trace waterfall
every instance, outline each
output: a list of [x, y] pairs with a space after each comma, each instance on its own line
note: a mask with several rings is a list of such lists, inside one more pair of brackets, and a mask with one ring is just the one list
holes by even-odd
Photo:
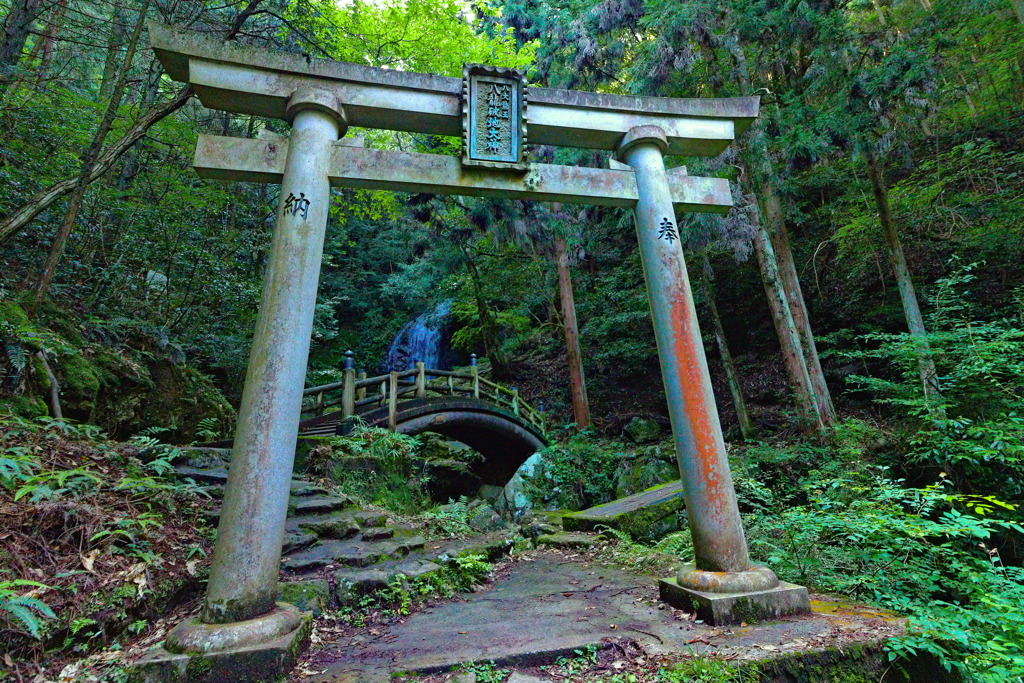
[[395, 370], [399, 371], [413, 368], [416, 362], [421, 361], [425, 363], [427, 368], [440, 369], [448, 369], [446, 349], [445, 328], [450, 313], [452, 302], [447, 299], [403, 326], [391, 344], [385, 364], [388, 371]]

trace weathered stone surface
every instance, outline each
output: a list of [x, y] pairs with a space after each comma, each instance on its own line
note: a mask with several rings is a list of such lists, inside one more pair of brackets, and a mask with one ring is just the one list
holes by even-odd
[[295, 520], [299, 528], [303, 529], [322, 538], [339, 539], [346, 539], [360, 532], [361, 526], [348, 514], [336, 514], [331, 516], [315, 517], [305, 519], [299, 518]]
[[471, 495], [478, 491], [482, 481], [471, 469], [469, 463], [455, 458], [447, 458], [435, 460], [423, 461], [422, 466], [428, 489], [433, 500], [441, 502]]
[[512, 540], [505, 534], [498, 532], [441, 543], [432, 543], [428, 551], [435, 557], [436, 561], [443, 564], [451, 561], [457, 557], [464, 557], [470, 555], [480, 555], [489, 561], [493, 561], [507, 554], [513, 546]]
[[683, 587], [673, 577], [662, 579], [659, 583], [660, 598], [678, 609], [696, 613], [699, 618], [712, 625], [747, 623], [777, 619], [783, 616], [809, 613], [811, 609], [807, 589], [801, 586], [784, 582], [774, 589], [744, 593], [714, 593], [699, 591]]
[[314, 617], [319, 616], [329, 607], [331, 599], [330, 587], [326, 580], [318, 579], [308, 579], [300, 581], [278, 583], [278, 600], [294, 605], [303, 611], [312, 613]]
[[184, 458], [184, 464], [190, 467], [197, 468], [205, 468], [224, 467], [230, 459], [231, 453], [231, 448], [220, 448], [196, 446], [182, 446], [178, 448]]
[[563, 532], [552, 534], [547, 534], [539, 536], [536, 540], [537, 545], [568, 549], [575, 548], [584, 548], [591, 547], [595, 544], [597, 540], [595, 536], [582, 533]]
[[506, 527], [505, 522], [494, 508], [482, 501], [481, 504], [470, 509], [467, 522], [471, 529], [480, 532], [485, 532], [496, 531]]
[[496, 507], [509, 519], [515, 521], [519, 520], [531, 509], [532, 505], [530, 498], [527, 493], [528, 488], [527, 479], [535, 473], [536, 469], [543, 461], [543, 454], [539, 452], [530, 456], [504, 486], [500, 502]]
[[339, 511], [351, 505], [351, 501], [348, 498], [335, 496], [321, 496], [323, 497], [301, 498], [294, 502], [294, 510], [297, 515], [308, 514], [322, 514]]
[[623, 498], [679, 478], [679, 471], [674, 452], [667, 444], [657, 444], [640, 449], [634, 454], [621, 460], [615, 474], [615, 489], [617, 498]]
[[376, 547], [369, 548], [357, 547], [350, 547], [333, 553], [333, 559], [335, 563], [341, 566], [361, 568], [359, 567], [367, 567], [376, 564], [384, 559], [387, 553], [382, 548]]
[[681, 482], [676, 480], [646, 490], [637, 494], [579, 512], [563, 513], [562, 518], [563, 527], [569, 531], [588, 531], [602, 525], [621, 530], [636, 539], [649, 538], [652, 530], [658, 522], [677, 513], [684, 507]]
[[178, 478], [185, 479], [191, 479], [198, 484], [203, 484], [224, 485], [228, 475], [227, 470], [224, 466], [209, 468], [204, 468], [185, 466], [179, 466], [174, 468]]
[[202, 655], [182, 655], [170, 653], [160, 646], [141, 658], [132, 665], [131, 680], [135, 683], [261, 683], [283, 680], [296, 663], [298, 657], [308, 644], [311, 624], [308, 614], [299, 627], [290, 633], [267, 643], [231, 650]]
[[398, 551], [407, 554], [412, 551], [425, 549], [425, 539], [421, 536], [415, 535], [413, 536], [409, 536], [402, 539], [396, 539], [396, 546]]
[[416, 579], [441, 570], [441, 566], [431, 561], [422, 559], [412, 559], [401, 562], [395, 567], [395, 571], [400, 574], [409, 579]]
[[477, 493], [477, 496], [493, 506], [497, 506], [504, 493], [504, 488], [502, 487], [489, 485], [482, 485]]
[[324, 496], [329, 495], [330, 491], [325, 487], [312, 484], [308, 482], [300, 480], [294, 480], [291, 482], [290, 495], [293, 497], [320, 496]]
[[514, 672], [506, 679], [505, 683], [548, 683], [550, 679], [541, 678], [524, 674], [519, 672]]
[[394, 574], [380, 569], [368, 569], [360, 571], [343, 570], [335, 573], [335, 598], [339, 605], [350, 605], [356, 602], [363, 596], [385, 588]]
[[[723, 629], [678, 618], [674, 610], [661, 608], [653, 578], [613, 568], [564, 563], [564, 556], [539, 551], [482, 591], [410, 616], [401, 623], [388, 624], [372, 641], [354, 647], [347, 641], [326, 645], [311, 655], [306, 667], [323, 673], [303, 680], [309, 683], [334, 683], [338, 681], [386, 680], [389, 673], [401, 671], [437, 672], [471, 663], [495, 661], [505, 668], [548, 664], [585, 646], [606, 647], [616, 637], [634, 639], [654, 657], [681, 654], [695, 656], [695, 650], [713, 652], [715, 657], [773, 673], [766, 679], [810, 683], [834, 679], [827, 674], [835, 670], [844, 672], [843, 681], [866, 683], [879, 680], [888, 667], [883, 640], [904, 634], [903, 619], [880, 616], [878, 611], [855, 607], [837, 612], [827, 609], [831, 603], [816, 603], [815, 612], [781, 621], [752, 624], [743, 628]], [[927, 668], [918, 673], [915, 662], [910, 676], [891, 679], [939, 683], [956, 679]], [[887, 681], [899, 668], [898, 664], [884, 677]]]
[[299, 573], [309, 572], [327, 566], [334, 561], [335, 550], [325, 544], [287, 556], [282, 559], [281, 566], [283, 570]]
[[624, 435], [635, 443], [640, 444], [651, 443], [660, 439], [662, 435], [662, 429], [658, 422], [652, 419], [642, 418], [638, 416], [631, 419], [624, 428]]
[[394, 529], [386, 527], [375, 527], [363, 530], [360, 536], [362, 540], [369, 541], [385, 540], [394, 537], [395, 533]]
[[353, 518], [363, 527], [379, 527], [387, 524], [387, 514], [373, 511], [358, 511], [353, 514]]
[[282, 553], [287, 554], [310, 547], [318, 541], [318, 535], [301, 529], [295, 530], [286, 530], [282, 547]]

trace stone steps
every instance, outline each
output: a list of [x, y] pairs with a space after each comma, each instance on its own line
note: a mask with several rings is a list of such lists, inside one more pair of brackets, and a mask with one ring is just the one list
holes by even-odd
[[[291, 482], [288, 516], [282, 550], [280, 599], [317, 613], [334, 606], [350, 604], [356, 599], [385, 587], [393, 580], [409, 581], [437, 572], [460, 556], [478, 554], [492, 561], [509, 552], [511, 545], [508, 532], [499, 531], [459, 540], [425, 540], [418, 529], [408, 525], [390, 524], [387, 513], [358, 508], [347, 496], [334, 494], [329, 489], [297, 478]], [[204, 483], [215, 497], [221, 497], [227, 477], [227, 467], [207, 453], [201, 463], [191, 462], [175, 468], [179, 476]], [[204, 515], [213, 526], [219, 522], [219, 510], [213, 510]]]

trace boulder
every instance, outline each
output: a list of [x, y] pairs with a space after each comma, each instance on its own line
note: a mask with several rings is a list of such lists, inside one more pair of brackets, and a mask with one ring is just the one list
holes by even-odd
[[494, 531], [505, 528], [506, 524], [502, 518], [492, 506], [481, 501], [479, 505], [471, 506], [467, 516], [467, 524], [474, 530], [480, 532], [485, 532]]
[[635, 443], [640, 444], [652, 443], [662, 438], [662, 429], [659, 423], [653, 419], [637, 417], [631, 419], [625, 427], [623, 431], [625, 436]]
[[527, 477], [532, 476], [537, 468], [543, 461], [543, 455], [538, 452], [529, 457], [520, 467], [506, 485], [496, 507], [506, 519], [517, 521], [533, 506], [526, 492], [527, 486]]

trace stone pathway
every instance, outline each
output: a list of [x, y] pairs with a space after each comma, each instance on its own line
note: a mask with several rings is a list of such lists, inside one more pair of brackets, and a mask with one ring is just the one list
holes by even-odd
[[815, 614], [770, 623], [719, 629], [693, 621], [691, 616], [668, 607], [658, 600], [655, 578], [591, 563], [579, 556], [549, 551], [535, 551], [525, 554], [507, 575], [479, 592], [426, 609], [397, 623], [332, 639], [330, 633], [321, 633], [319, 645], [314, 645], [290, 680], [317, 683], [385, 682], [395, 672], [432, 673], [451, 669], [465, 663], [494, 662], [498, 665], [526, 667], [547, 664], [587, 646], [602, 647], [611, 639], [626, 638], [637, 641], [649, 654], [707, 654], [744, 659], [757, 659], [797, 652], [872, 643], [902, 633], [903, 621], [885, 613], [819, 602]]
[[[280, 599], [318, 615], [325, 610], [352, 603], [364, 594], [383, 587], [394, 578], [417, 578], [441, 569], [442, 565], [461, 555], [481, 554], [491, 561], [511, 550], [510, 532], [499, 531], [452, 541], [428, 541], [412, 526], [389, 523], [388, 514], [360, 508], [346, 496], [333, 495], [328, 489], [303, 480], [292, 480], [288, 517], [282, 551]], [[178, 477], [191, 479], [203, 486], [214, 498], [221, 499], [227, 476], [226, 462], [230, 454], [229, 449], [190, 449], [188, 462], [175, 467]], [[220, 512], [215, 510], [207, 516], [209, 523], [216, 525]]]
[[[774, 622], [728, 628], [708, 626], [658, 601], [657, 578], [600, 565], [588, 559], [596, 534], [563, 531], [558, 524], [537, 522], [522, 531], [535, 539], [538, 550], [516, 556], [508, 572], [479, 591], [435, 605], [392, 624], [363, 629], [330, 627], [330, 621], [322, 622], [311, 647], [289, 680], [313, 683], [387, 682], [395, 672], [433, 673], [451, 670], [464, 664], [492, 662], [505, 667], [536, 667], [590, 646], [601, 648], [616, 640], [630, 639], [650, 654], [714, 655], [733, 659], [786, 661], [791, 656], [842, 656], [851, 647], [868, 667], [888, 665], [878, 643], [903, 632], [903, 621], [893, 615], [829, 601], [814, 601], [815, 613]], [[493, 562], [511, 549], [512, 531], [499, 531], [455, 541], [430, 541], [415, 528], [391, 522], [384, 512], [360, 509], [352, 500], [306, 481], [292, 481], [282, 563], [280, 598], [314, 614], [356, 603], [364, 596], [385, 587], [395, 577], [416, 578], [442, 569], [442, 565], [465, 553], [483, 554]], [[219, 498], [227, 476], [225, 451], [195, 451], [189, 462], [177, 468], [179, 476], [192, 478]], [[646, 492], [630, 512], [677, 504], [677, 492], [670, 486]]]

